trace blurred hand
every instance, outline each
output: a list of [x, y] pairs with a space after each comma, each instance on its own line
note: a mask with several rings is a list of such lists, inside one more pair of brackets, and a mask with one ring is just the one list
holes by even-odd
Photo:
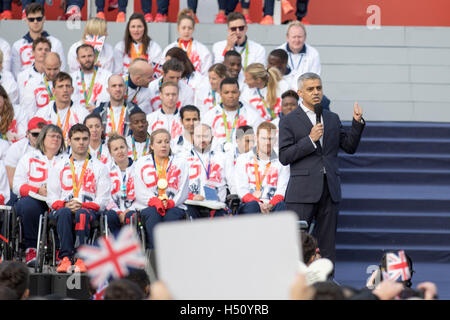
[[384, 280], [371, 292], [375, 295], [381, 300], [391, 300], [393, 299], [401, 293], [404, 288], [402, 284], [394, 281], [392, 280]]
[[362, 117], [363, 111], [361, 107], [360, 108], [357, 102], [354, 103], [353, 117], [356, 121], [360, 122]]
[[423, 282], [417, 285], [417, 289], [423, 289], [425, 292], [424, 296], [424, 300], [435, 300], [435, 298], [437, 295], [437, 288], [435, 284], [431, 282]]
[[314, 125], [312, 129], [311, 130], [310, 135], [309, 135], [311, 139], [315, 142], [319, 141], [319, 139], [323, 136], [324, 128], [322, 123], [317, 123], [319, 124]]
[[151, 284], [150, 289], [150, 300], [171, 300], [173, 299], [170, 293], [168, 288], [164, 282], [160, 281], [156, 281], [155, 283]]
[[304, 274], [300, 273], [298, 273], [294, 281], [291, 286], [290, 291], [290, 299], [293, 300], [310, 300], [313, 298], [315, 291], [313, 288], [306, 285], [306, 278]]
[[39, 194], [45, 197], [47, 196], [47, 191], [46, 184], [45, 184], [41, 185], [41, 186], [38, 191], [38, 195]]
[[194, 201], [201, 201], [205, 200], [205, 197], [201, 195], [195, 195], [193, 198]]
[[234, 32], [232, 32], [228, 34], [227, 38], [227, 42], [226, 49], [231, 50], [235, 45], [238, 39], [237, 34]]

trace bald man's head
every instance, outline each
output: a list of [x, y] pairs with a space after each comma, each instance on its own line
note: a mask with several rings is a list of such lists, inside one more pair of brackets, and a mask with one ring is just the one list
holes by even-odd
[[123, 105], [125, 93], [126, 93], [126, 87], [124, 79], [119, 75], [115, 74], [116, 75], [111, 75], [108, 80], [108, 85], [107, 89], [106, 89], [110, 96], [110, 101], [112, 106], [114, 106]]
[[44, 62], [44, 71], [48, 81], [53, 81], [56, 75], [60, 72], [61, 62], [60, 58], [58, 54], [58, 53], [53, 52], [49, 52], [46, 56]]
[[148, 87], [149, 84], [152, 80], [153, 73], [153, 69], [151, 65], [146, 60], [138, 58], [134, 60], [131, 64], [129, 68], [129, 72], [132, 82], [138, 86], [143, 87]]

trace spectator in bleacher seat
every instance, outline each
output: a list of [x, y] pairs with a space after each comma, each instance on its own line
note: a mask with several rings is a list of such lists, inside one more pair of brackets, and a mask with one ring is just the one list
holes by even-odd
[[166, 61], [170, 60], [170, 59], [174, 58], [183, 63], [184, 69], [181, 80], [185, 82], [185, 84], [191, 88], [194, 94], [194, 100], [197, 93], [197, 89], [204, 87], [208, 80], [203, 74], [195, 70], [195, 68], [191, 61], [188, 57], [187, 53], [183, 49], [176, 47], [171, 47], [166, 53], [165, 57]]
[[256, 136], [256, 147], [247, 153], [240, 155], [237, 159], [234, 172], [234, 182], [237, 192], [242, 202], [238, 210], [238, 214], [257, 213], [269, 214], [270, 212], [286, 210], [284, 197], [289, 178], [289, 167], [281, 164], [276, 153], [273, 148], [277, 138], [276, 131], [277, 127], [269, 122], [265, 121], [258, 126]]
[[307, 72], [311, 72], [320, 75], [321, 69], [320, 57], [318, 51], [314, 48], [306, 43], [307, 32], [305, 27], [300, 21], [294, 21], [288, 24], [286, 39], [286, 42], [277, 48], [285, 50], [288, 54], [289, 58], [288, 62], [288, 66], [296, 78]]
[[23, 108], [19, 105], [13, 105], [6, 90], [0, 84], [0, 131], [1, 139], [8, 141], [10, 143], [14, 143], [25, 137], [26, 133], [27, 121], [29, 118], [29, 116]]
[[3, 70], [6, 71], [12, 72], [11, 67], [11, 47], [9, 43], [4, 39], [0, 37], [0, 51], [2, 51], [3, 55]]
[[49, 209], [46, 202], [35, 198], [30, 192], [37, 194], [45, 198], [47, 195], [47, 182], [49, 174], [57, 162], [62, 156], [65, 150], [61, 129], [54, 125], [47, 125], [42, 130], [37, 139], [36, 148], [22, 156], [16, 168], [13, 183], [13, 193], [20, 195], [20, 199], [15, 205], [17, 215], [22, 217], [24, 239], [26, 251], [26, 264], [30, 267], [34, 267], [36, 260], [36, 245], [38, 237], [39, 223], [39, 217], [45, 213]]
[[244, 72], [246, 85], [242, 91], [241, 96], [242, 101], [254, 109], [264, 120], [271, 121], [275, 119], [281, 111], [281, 94], [289, 89], [289, 85], [283, 79], [278, 69], [274, 68], [266, 69], [264, 65], [259, 63], [254, 63], [249, 65]]
[[[237, 8], [236, 7], [239, 2], [239, 0], [218, 0], [219, 10], [218, 14], [216, 15], [214, 23], [219, 24], [225, 23], [229, 22], [229, 14], [234, 12], [233, 11]], [[250, 0], [240, 0], [243, 15], [247, 24], [249, 24], [253, 23], [250, 18], [249, 14]]]
[[17, 261], [5, 261], [0, 264], [0, 286], [4, 286], [9, 288], [14, 291], [16, 300], [24, 300], [28, 299], [29, 293], [30, 278], [30, 274], [28, 269], [24, 263]]
[[218, 144], [225, 153], [226, 152], [236, 147], [236, 139], [235, 130], [240, 127], [245, 125], [249, 125], [252, 127], [257, 127], [263, 120], [256, 111], [247, 105], [243, 104], [240, 100], [240, 96], [239, 85], [236, 79], [232, 78], [225, 78], [220, 85], [220, 94], [223, 101], [207, 112], [202, 122], [206, 123], [212, 128], [214, 137], [213, 144], [214, 150]]
[[[77, 71], [80, 69], [80, 65], [77, 54], [77, 49], [83, 44], [91, 44], [97, 51], [101, 47], [101, 48], [100, 54], [96, 52], [94, 63], [97, 67], [113, 72], [114, 68], [114, 50], [110, 44], [106, 43], [106, 39], [108, 35], [106, 21], [98, 18], [91, 18], [86, 22], [81, 39], [70, 46], [67, 56], [68, 60], [69, 72], [72, 73]], [[102, 47], [100, 45], [98, 38], [105, 36], [105, 41]], [[93, 36], [93, 40], [89, 38]]]
[[74, 103], [82, 105], [90, 112], [91, 112], [102, 102], [108, 101], [109, 96], [106, 90], [107, 81], [111, 75], [111, 72], [100, 67], [95, 66], [95, 58], [96, 56], [94, 48], [88, 44], [81, 44], [76, 50], [77, 56], [77, 60], [80, 66], [79, 69], [71, 74], [74, 83], [74, 92], [72, 99]]
[[227, 69], [227, 73], [228, 77], [235, 78], [238, 80], [239, 86], [241, 90], [246, 86], [245, 79], [242, 67], [242, 57], [237, 51], [231, 50], [226, 52], [224, 58], [223, 63], [226, 67]]
[[111, 160], [112, 160], [105, 140], [104, 125], [103, 127], [101, 116], [97, 113], [92, 113], [87, 115], [83, 122], [84, 125], [88, 128], [90, 132], [90, 136], [89, 153], [90, 155], [109, 167]]
[[148, 34], [148, 25], [144, 17], [141, 13], [133, 13], [129, 19], [125, 31], [124, 40], [117, 43], [114, 48], [114, 73], [127, 74], [131, 62], [138, 58], [145, 59], [148, 63], [152, 65], [154, 73], [153, 76], [154, 79], [160, 75], [161, 71], [161, 67], [160, 63], [162, 51], [160, 45], [150, 38]]
[[195, 20], [189, 13], [189, 9], [184, 9], [178, 13], [177, 25], [178, 39], [170, 44], [164, 49], [163, 56], [165, 57], [168, 50], [174, 47], [177, 47], [183, 49], [194, 66], [195, 70], [196, 71], [206, 76], [209, 68], [212, 64], [213, 60], [213, 56], [207, 47], [196, 39], [193, 39], [193, 35], [195, 28]]
[[225, 53], [230, 50], [236, 51], [242, 55], [243, 68], [245, 70], [248, 65], [258, 62], [259, 63], [265, 64], [266, 62], [265, 50], [263, 46], [247, 38], [247, 34], [248, 26], [245, 18], [241, 13], [233, 12], [228, 15], [227, 28], [228, 35], [226, 40], [219, 41], [213, 44], [212, 50], [215, 58], [214, 62], [218, 63], [223, 61]]
[[[44, 118], [34, 117], [28, 121], [26, 137], [11, 145], [7, 151], [5, 158], [5, 164], [8, 178], [11, 190], [13, 187], [13, 180], [18, 162], [23, 155], [35, 149], [38, 137], [41, 130], [47, 123]], [[15, 197], [17, 198], [17, 194]], [[13, 202], [15, 202], [15, 198]]]
[[33, 115], [41, 108], [47, 106], [50, 102], [54, 100], [53, 89], [53, 82], [57, 74], [60, 72], [61, 62], [59, 55], [53, 52], [49, 52], [46, 56], [44, 62], [44, 71], [42, 74], [38, 74], [34, 76], [28, 81], [26, 86], [25, 86], [23, 95], [21, 98], [21, 106], [26, 109], [28, 114]]
[[278, 69], [283, 77], [283, 80], [287, 82], [289, 86], [289, 88], [296, 91], [297, 89], [297, 77], [291, 70], [288, 65], [288, 61], [289, 57], [286, 51], [282, 49], [276, 49], [271, 51], [268, 57], [267, 66], [269, 68], [274, 67]]
[[[77, 123], [69, 129], [68, 137], [71, 153], [64, 156], [55, 166], [53, 172], [49, 177], [47, 184], [47, 205], [54, 210], [49, 217], [56, 220], [58, 237], [60, 241], [59, 257], [63, 258], [57, 268], [57, 273], [66, 273], [71, 272], [73, 259], [77, 247], [85, 244], [89, 237], [92, 222], [97, 220], [99, 213], [106, 208], [110, 195], [110, 187], [109, 170], [104, 164], [89, 155], [89, 145], [90, 133], [88, 128], [82, 124]], [[78, 259], [75, 263], [75, 272], [86, 272], [86, 267], [82, 259]], [[72, 235], [75, 229], [76, 242]]]
[[178, 107], [179, 97], [179, 88], [177, 82], [168, 81], [161, 84], [160, 89], [160, 95], [161, 107], [155, 111], [147, 115], [147, 120], [149, 125], [148, 130], [149, 134], [158, 129], [164, 128], [171, 134], [171, 148], [179, 138], [179, 137], [183, 135], [183, 128]]
[[272, 123], [279, 127], [279, 123], [281, 118], [288, 115], [290, 113], [295, 110], [298, 106], [299, 101], [299, 97], [297, 93], [295, 91], [291, 90], [287, 90], [282, 94], [281, 99], [281, 111], [276, 119], [273, 120]]
[[22, 98], [25, 94], [25, 88], [27, 85], [29, 80], [34, 77], [42, 75], [44, 71], [44, 63], [46, 55], [51, 51], [51, 42], [47, 38], [43, 37], [38, 37], [32, 42], [31, 52], [34, 58], [31, 67], [28, 67], [21, 71], [16, 75], [18, 87], [19, 87], [19, 98], [22, 103]]
[[110, 155], [111, 154], [112, 160], [109, 167], [111, 187], [111, 193], [109, 203], [107, 204], [105, 213], [108, 218], [108, 226], [112, 226], [111, 230], [113, 233], [119, 230], [121, 225], [130, 223], [130, 219], [135, 213], [135, 211], [133, 203], [135, 199], [134, 183], [132, 175], [134, 168], [134, 162], [128, 154], [129, 150], [129, 147], [125, 138], [115, 132], [110, 137], [107, 144]]
[[130, 147], [128, 155], [134, 160], [132, 161], [137, 161], [139, 158], [150, 154], [150, 136], [148, 132], [148, 124], [147, 120], [146, 115], [142, 110], [136, 108], [130, 112], [130, 127], [131, 135], [126, 136], [127, 145]]
[[61, 41], [44, 31], [45, 15], [44, 7], [40, 3], [34, 2], [28, 5], [25, 10], [26, 16], [26, 24], [27, 22], [29, 32], [25, 36], [14, 43], [11, 50], [12, 73], [17, 77], [19, 73], [26, 68], [31, 67], [34, 61], [34, 55], [32, 51], [32, 44], [34, 40], [40, 37], [46, 37], [51, 43], [51, 51], [58, 53], [62, 61], [61, 70], [65, 70], [65, 58], [63, 47]]
[[[225, 159], [223, 153], [219, 150], [212, 149], [212, 143], [213, 137], [211, 127], [203, 123], [199, 123], [194, 127], [193, 148], [186, 154], [189, 167], [189, 195], [187, 199], [197, 201], [212, 200], [224, 203], [226, 199], [227, 191], [227, 183], [225, 169]], [[187, 205], [187, 212], [190, 217], [194, 219], [205, 217], [202, 213], [205, 209], [207, 213], [206, 217], [221, 217], [226, 215], [225, 209], [217, 209], [215, 210], [203, 207], [200, 205]]]
[[164, 129], [159, 129], [151, 133], [150, 140], [151, 154], [140, 158], [136, 163], [133, 175], [135, 187], [135, 192], [136, 198], [135, 205], [136, 209], [140, 209], [142, 221], [145, 226], [147, 245], [148, 249], [154, 249], [153, 232], [154, 227], [159, 223], [167, 221], [176, 221], [184, 218], [186, 208], [184, 204], [188, 197], [189, 187], [189, 167], [184, 157], [173, 156], [170, 147], [170, 133]]
[[153, 69], [151, 65], [145, 59], [137, 58], [132, 61], [128, 70], [128, 74], [124, 76], [126, 87], [125, 101], [130, 101], [136, 104], [147, 114], [152, 112], [155, 110], [152, 106], [151, 102], [152, 96], [152, 92], [149, 87], [149, 85], [153, 79]]
[[160, 92], [160, 88], [163, 83], [168, 82], [174, 82], [178, 85], [179, 91], [177, 105], [178, 110], [182, 106], [194, 103], [194, 93], [193, 89], [186, 84], [182, 77], [185, 70], [184, 66], [182, 62], [175, 58], [171, 58], [164, 63], [163, 68], [163, 74], [161, 77], [150, 83], [149, 88], [150, 94], [150, 98], [151, 110], [156, 111], [161, 108]]
[[11, 195], [11, 191], [10, 189], [8, 177], [4, 161], [0, 159], [0, 205], [4, 205], [8, 203], [10, 199]]
[[69, 140], [68, 133], [72, 126], [78, 123], [82, 123], [84, 119], [89, 113], [84, 106], [74, 103], [71, 98], [74, 90], [72, 83], [72, 79], [70, 75], [64, 72], [60, 72], [56, 76], [53, 82], [53, 94], [55, 99], [46, 106], [37, 111], [36, 116], [44, 119], [52, 124], [56, 125], [62, 129], [64, 141], [67, 144]]
[[5, 69], [4, 66], [3, 62], [4, 58], [4, 54], [0, 48], [0, 85], [2, 85], [9, 94], [10, 99], [13, 104], [17, 104], [19, 101], [19, 91], [17, 83], [12, 73]]
[[227, 70], [226, 65], [219, 63], [213, 65], [209, 68], [208, 73], [209, 86], [204, 83], [195, 93], [196, 105], [200, 108], [200, 112], [202, 116], [221, 102], [220, 92], [220, 85], [221, 81], [227, 77]]
[[319, 75], [312, 73], [306, 73], [299, 77], [298, 84], [298, 95], [303, 99], [299, 107], [280, 120], [279, 129], [279, 156], [281, 164], [290, 165], [291, 173], [289, 187], [286, 191], [286, 197], [287, 208], [297, 213], [300, 220], [306, 220], [310, 226], [313, 217], [316, 221], [313, 235], [317, 238], [321, 254], [334, 263], [336, 256], [335, 242], [339, 204], [341, 200], [341, 189], [337, 155], [340, 148], [347, 153], [355, 153], [359, 143], [365, 124], [362, 114], [362, 110], [356, 102], [354, 103], [352, 127], [349, 131], [343, 128], [338, 115], [327, 110], [323, 111], [320, 122], [318, 124], [314, 106], [322, 101], [323, 93], [322, 82]]
[[186, 105], [179, 110], [181, 121], [183, 128], [183, 134], [176, 140], [172, 142], [172, 150], [174, 154], [190, 152], [193, 146], [193, 140], [194, 128], [196, 124], [200, 122], [200, 110], [196, 106], [192, 105]]
[[130, 114], [135, 109], [141, 110], [136, 104], [130, 101], [125, 101], [125, 95], [126, 87], [124, 79], [120, 75], [114, 74], [109, 77], [108, 82], [108, 87], [106, 88], [110, 98], [108, 102], [102, 102], [93, 112], [99, 114], [102, 120], [102, 125], [104, 126], [106, 135], [110, 135], [116, 133], [125, 137], [131, 134], [130, 125]]

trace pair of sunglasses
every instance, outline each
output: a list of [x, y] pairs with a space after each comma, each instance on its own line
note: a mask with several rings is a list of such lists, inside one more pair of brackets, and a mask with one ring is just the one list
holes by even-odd
[[32, 17], [28, 18], [27, 16], [27, 20], [30, 22], [32, 22], [36, 21], [40, 22], [42, 21], [44, 17], [42, 16], [40, 17]]
[[230, 29], [232, 32], [236, 32], [237, 30], [242, 31], [244, 31], [245, 27], [246, 26], [241, 26], [237, 27], [230, 27]]
[[39, 136], [40, 132], [30, 132], [31, 135], [35, 138], [37, 138]]

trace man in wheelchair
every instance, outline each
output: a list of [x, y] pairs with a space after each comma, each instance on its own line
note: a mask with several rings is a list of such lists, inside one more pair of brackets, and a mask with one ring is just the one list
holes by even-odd
[[[191, 150], [187, 155], [187, 159], [189, 166], [189, 200], [200, 201], [198, 205], [187, 204], [187, 211], [190, 217], [194, 219], [207, 216], [211, 217], [226, 216], [226, 211], [224, 210], [227, 192], [227, 187], [225, 169], [225, 154], [217, 148], [212, 151], [212, 147], [213, 134], [210, 126], [206, 124], [197, 124], [194, 129], [193, 142], [193, 146]], [[219, 204], [223, 204], [223, 206], [218, 206], [213, 208], [199, 204], [206, 201], [214, 201]]]
[[237, 159], [234, 174], [234, 182], [237, 192], [242, 202], [238, 210], [238, 214], [255, 213], [261, 213], [266, 214], [275, 211], [281, 211], [286, 210], [284, 196], [289, 178], [289, 167], [281, 164], [276, 153], [273, 149], [277, 138], [276, 134], [277, 128], [273, 123], [265, 121], [258, 126], [257, 131], [257, 143], [255, 148], [247, 153], [240, 155]]
[[[56, 220], [58, 238], [60, 239], [60, 246], [59, 257], [62, 259], [57, 268], [57, 272], [71, 272], [76, 248], [86, 243], [90, 234], [90, 229], [93, 223], [105, 208], [110, 196], [110, 181], [108, 167], [95, 158], [89, 155], [90, 130], [84, 125], [77, 123], [70, 128], [68, 137], [71, 150], [71, 154], [65, 155], [55, 166], [49, 176], [47, 190], [47, 205], [53, 210], [49, 217]], [[75, 271], [85, 272], [86, 268], [82, 259], [77, 259], [75, 263]], [[73, 224], [75, 224], [75, 242], [73, 238]]]

